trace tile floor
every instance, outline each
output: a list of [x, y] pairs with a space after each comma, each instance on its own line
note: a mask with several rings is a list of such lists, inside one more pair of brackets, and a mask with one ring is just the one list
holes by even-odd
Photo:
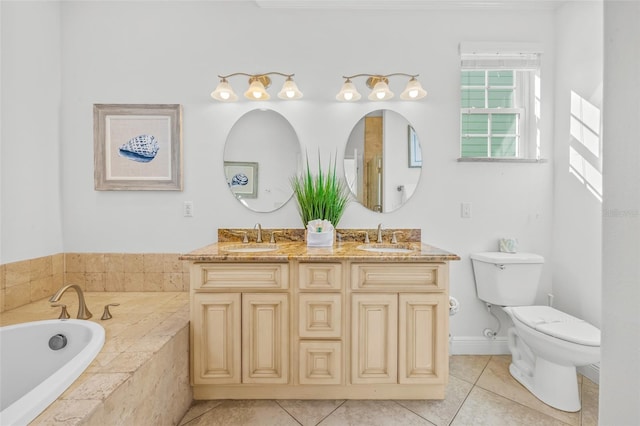
[[598, 386], [585, 377], [579, 376], [582, 405], [582, 412], [570, 413], [553, 409], [538, 400], [509, 375], [508, 368], [511, 359], [509, 355], [495, 356], [451, 356], [450, 361], [450, 377], [445, 401], [419, 401], [385, 400], [381, 401], [353, 400], [239, 400], [195, 401], [181, 422], [180, 426], [225, 425], [276, 425], [280, 426], [293, 425], [368, 425], [439, 425], [489, 425], [493, 426], [512, 425], [554, 425], [589, 426], [598, 424]]

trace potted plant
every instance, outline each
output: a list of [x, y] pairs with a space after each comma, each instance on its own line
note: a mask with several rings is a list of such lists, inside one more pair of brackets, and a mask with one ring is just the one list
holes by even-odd
[[299, 176], [291, 177], [291, 184], [297, 201], [299, 214], [305, 229], [309, 222], [316, 219], [328, 220], [335, 228], [341, 218], [350, 199], [350, 192], [343, 180], [338, 178], [336, 174], [336, 160], [330, 161], [327, 172], [323, 171], [320, 159], [318, 159], [318, 169], [316, 175], [311, 172], [307, 156], [306, 163], [306, 170]]

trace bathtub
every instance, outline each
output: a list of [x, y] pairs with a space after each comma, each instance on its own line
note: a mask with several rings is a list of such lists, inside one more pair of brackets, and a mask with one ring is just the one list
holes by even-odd
[[1, 426], [14, 425], [26, 425], [35, 418], [73, 383], [88, 366], [100, 351], [104, 343], [105, 333], [103, 326], [90, 321], [69, 319], [67, 320], [45, 320], [0, 327], [0, 422]]

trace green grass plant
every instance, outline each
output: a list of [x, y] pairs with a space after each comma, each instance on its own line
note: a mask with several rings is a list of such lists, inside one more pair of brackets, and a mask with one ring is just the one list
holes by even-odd
[[329, 161], [328, 171], [323, 171], [320, 158], [318, 158], [318, 170], [316, 174], [312, 173], [307, 155], [306, 164], [306, 170], [299, 176], [291, 177], [291, 183], [298, 205], [298, 210], [305, 229], [309, 221], [317, 219], [329, 220], [335, 228], [342, 216], [350, 199], [350, 192], [344, 180], [338, 178], [336, 174], [336, 166], [337, 160]]

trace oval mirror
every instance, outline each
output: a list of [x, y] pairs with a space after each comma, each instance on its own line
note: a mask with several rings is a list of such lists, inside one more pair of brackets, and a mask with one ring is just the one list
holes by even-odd
[[223, 157], [225, 178], [230, 190], [237, 200], [250, 209], [257, 212], [271, 212], [281, 207], [292, 197], [293, 193], [290, 183], [290, 178], [298, 173], [301, 156], [301, 152], [298, 138], [291, 124], [280, 114], [272, 110], [258, 109], [247, 112], [234, 124], [226, 140]]
[[357, 122], [350, 134], [345, 150], [344, 161], [345, 178], [353, 195], [360, 204], [375, 212], [391, 212], [402, 206], [414, 193], [420, 178], [422, 166], [421, 146], [418, 137], [410, 123], [401, 115], [391, 110], [377, 110], [367, 114]]

